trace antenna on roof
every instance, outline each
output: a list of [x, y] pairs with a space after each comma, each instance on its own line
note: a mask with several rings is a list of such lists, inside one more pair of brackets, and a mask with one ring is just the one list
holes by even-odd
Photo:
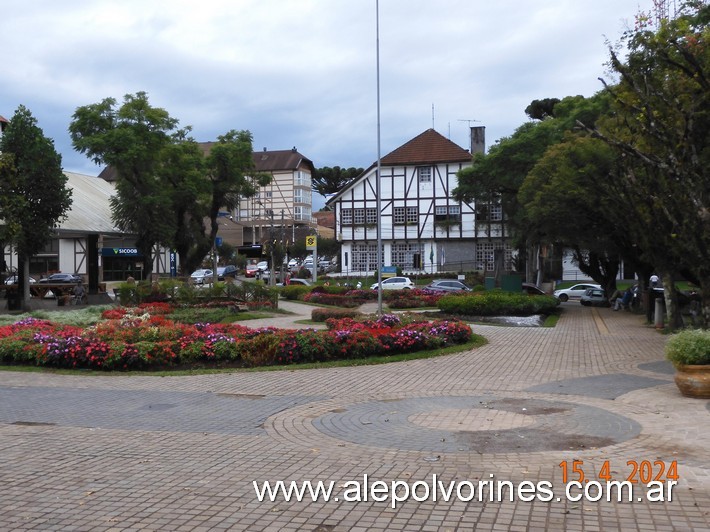
[[471, 119], [458, 119], [458, 121], [467, 122], [468, 126], [471, 127], [471, 123], [477, 122], [480, 123], [480, 121], [479, 120]]
[[434, 103], [432, 103], [432, 129], [435, 129], [435, 125], [434, 110]]

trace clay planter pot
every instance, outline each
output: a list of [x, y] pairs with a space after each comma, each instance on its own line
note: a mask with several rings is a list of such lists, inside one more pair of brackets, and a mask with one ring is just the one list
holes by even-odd
[[676, 364], [675, 382], [683, 396], [695, 398], [710, 399], [710, 365], [688, 365]]

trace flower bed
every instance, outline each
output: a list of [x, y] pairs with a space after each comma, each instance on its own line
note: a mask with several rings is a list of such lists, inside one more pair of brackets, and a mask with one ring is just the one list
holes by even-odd
[[421, 289], [413, 289], [411, 290], [396, 290], [384, 292], [384, 298], [390, 308], [402, 309], [426, 307], [436, 307], [439, 299], [445, 294]]
[[104, 313], [105, 320], [96, 325], [86, 328], [56, 324], [45, 320], [29, 318], [8, 326], [0, 327], [0, 361], [5, 364], [18, 364], [65, 368], [79, 368], [111, 370], [158, 369], [199, 365], [224, 366], [256, 366], [300, 363], [395, 354], [442, 347], [468, 341], [473, 336], [470, 327], [465, 323], [453, 320], [420, 321], [388, 315], [377, 320], [327, 319], [328, 330], [283, 330], [272, 328], [250, 328], [238, 324], [176, 323], [169, 319], [171, 306], [160, 302], [133, 308], [112, 309]]

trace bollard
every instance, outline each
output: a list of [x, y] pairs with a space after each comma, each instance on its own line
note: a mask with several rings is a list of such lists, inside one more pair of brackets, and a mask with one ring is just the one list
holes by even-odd
[[657, 297], [655, 300], [655, 328], [660, 329], [664, 329], [663, 305], [664, 301], [662, 297]]

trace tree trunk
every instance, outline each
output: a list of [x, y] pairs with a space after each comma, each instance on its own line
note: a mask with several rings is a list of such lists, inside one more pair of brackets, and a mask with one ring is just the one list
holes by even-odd
[[24, 257], [18, 257], [18, 289], [20, 292], [20, 306], [23, 311], [30, 311], [30, 302], [31, 294], [30, 296], [29, 269], [29, 261]]
[[682, 322], [679, 310], [677, 289], [676, 289], [674, 281], [674, 276], [671, 272], [666, 272], [663, 277], [664, 281], [664, 291], [663, 296], [665, 301], [666, 311], [668, 319], [668, 327], [670, 331], [674, 331], [682, 327]]

